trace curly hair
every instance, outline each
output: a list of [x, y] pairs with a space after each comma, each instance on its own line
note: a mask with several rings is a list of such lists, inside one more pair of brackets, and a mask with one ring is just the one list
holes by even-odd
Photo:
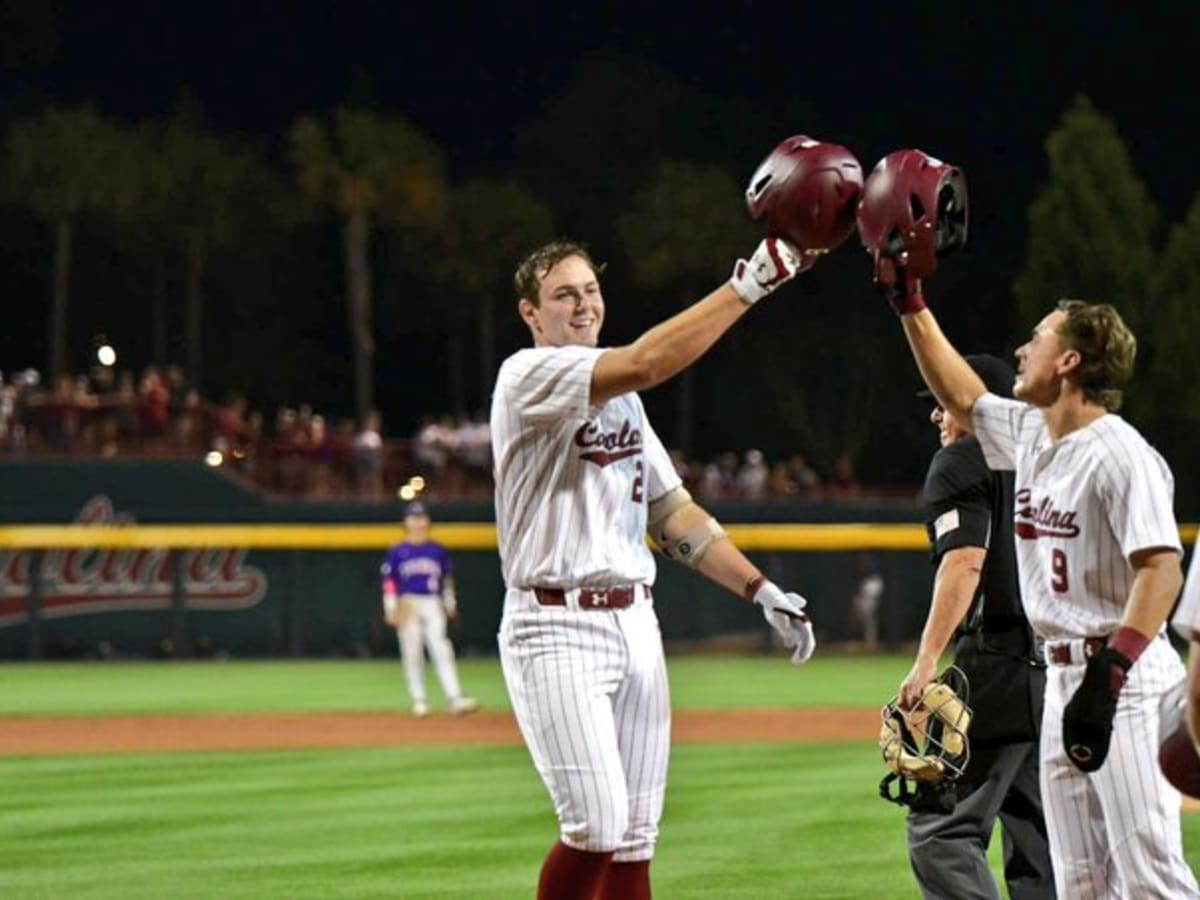
[[1078, 300], [1066, 299], [1058, 303], [1058, 309], [1067, 315], [1057, 331], [1066, 346], [1080, 354], [1081, 362], [1078, 371], [1078, 381], [1087, 400], [1102, 405], [1109, 413], [1120, 410], [1123, 398], [1123, 389], [1133, 374], [1137, 345], [1136, 339], [1115, 308], [1108, 304], [1093, 304]]
[[514, 276], [514, 286], [517, 298], [527, 300], [536, 307], [540, 304], [539, 293], [541, 281], [552, 268], [564, 259], [574, 256], [582, 258], [597, 275], [603, 272], [605, 266], [594, 261], [584, 244], [567, 240], [558, 240], [542, 246], [527, 256], [518, 267]]

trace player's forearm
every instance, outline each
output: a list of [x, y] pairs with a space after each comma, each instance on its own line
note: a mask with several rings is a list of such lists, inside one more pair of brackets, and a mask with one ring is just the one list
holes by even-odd
[[631, 344], [606, 351], [597, 361], [592, 376], [592, 402], [597, 404], [624, 393], [648, 389], [663, 383], [699, 359], [749, 308], [729, 284], [725, 284], [698, 302], [649, 330]]
[[986, 392], [985, 385], [945, 336], [932, 313], [925, 309], [901, 318], [905, 334], [923, 379], [943, 409], [949, 412], [965, 427], [970, 428], [972, 409], [976, 400]]
[[761, 571], [728, 538], [715, 543], [698, 565], [696, 571], [735, 594], [746, 599], [747, 586], [762, 576]]
[[[682, 541], [693, 543], [709, 541], [694, 564], [695, 571], [742, 597], [746, 585], [761, 575], [760, 571], [728, 538], [711, 517], [710, 513], [693, 500], [671, 513], [661, 524], [651, 525], [651, 536], [660, 546]], [[709, 521], [720, 535], [716, 538], [702, 527]]]
[[1122, 627], [1131, 628], [1150, 640], [1154, 638], [1162, 628], [1174, 605], [1182, 585], [1182, 574], [1178, 554], [1171, 550], [1162, 550], [1135, 561], [1135, 575], [1129, 599], [1122, 622]]
[[966, 617], [978, 587], [984, 550], [978, 548], [959, 548], [944, 555], [936, 576], [931, 605], [918, 650], [918, 659], [936, 664], [946, 650], [956, 630]]

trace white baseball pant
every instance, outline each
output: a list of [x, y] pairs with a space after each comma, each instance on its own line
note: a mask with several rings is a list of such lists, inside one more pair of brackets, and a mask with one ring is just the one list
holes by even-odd
[[423, 644], [427, 650], [446, 697], [453, 700], [462, 696], [452, 644], [446, 635], [446, 614], [439, 597], [420, 595], [401, 595], [398, 606], [397, 629], [403, 668], [410, 697], [413, 703], [426, 703]]
[[1120, 695], [1109, 754], [1101, 769], [1091, 774], [1078, 770], [1067, 757], [1062, 742], [1062, 711], [1082, 680], [1086, 665], [1081, 640], [1072, 642], [1071, 665], [1049, 664], [1041, 740], [1041, 788], [1057, 891], [1063, 900], [1098, 900], [1104, 898], [1135, 900], [1198, 898], [1200, 891], [1183, 854], [1181, 835], [1181, 795], [1164, 778], [1157, 763], [1158, 707], [1162, 693], [1185, 675], [1178, 655], [1162, 635], [1152, 642], [1135, 664]]
[[627, 609], [611, 610], [542, 607], [530, 591], [509, 589], [499, 634], [500, 659], [517, 722], [558, 816], [563, 844], [589, 852], [613, 852], [615, 861], [631, 862], [652, 859], [665, 795], [670, 735], [669, 691], [660, 630], [651, 602], [644, 596]]

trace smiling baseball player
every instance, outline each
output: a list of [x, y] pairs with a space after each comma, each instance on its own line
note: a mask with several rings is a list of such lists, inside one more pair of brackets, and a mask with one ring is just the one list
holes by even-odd
[[644, 540], [648, 531], [665, 553], [758, 605], [800, 663], [810, 656], [815, 645], [803, 598], [777, 588], [729, 541], [718, 523], [690, 498], [634, 391], [665, 381], [697, 359], [756, 302], [793, 277], [805, 262], [801, 252], [772, 237], [763, 242], [749, 261], [739, 261], [732, 281], [628, 346], [604, 349], [596, 347], [606, 312], [596, 266], [582, 245], [560, 242], [539, 249], [522, 264], [515, 278], [520, 310], [536, 345], [507, 359], [500, 369], [491, 410], [499, 549], [507, 591], [499, 639], [503, 670], [520, 728], [558, 814], [562, 836], [545, 860], [539, 881], [538, 900], [650, 898], [649, 870], [665, 793], [670, 721], [667, 679], [659, 628], [651, 601], [656, 566]]
[[1181, 850], [1180, 795], [1161, 774], [1156, 756], [1160, 697], [1184, 675], [1179, 657], [1166, 639], [1164, 625], [1181, 585], [1179, 532], [1173, 514], [1173, 478], [1164, 460], [1131, 425], [1115, 414], [1133, 369], [1137, 341], [1112, 306], [1065, 300], [1043, 318], [1017, 352], [1018, 375], [1011, 400], [992, 395], [945, 336], [923, 298], [922, 279], [936, 271], [936, 260], [966, 240], [965, 181], [958, 170], [915, 150], [892, 153], [877, 166], [864, 187], [857, 220], [866, 249], [874, 255], [876, 282], [899, 317], [920, 371], [942, 408], [976, 434], [991, 469], [1015, 471], [1014, 525], [1022, 599], [1030, 624], [1044, 641], [1048, 668], [1040, 747], [1041, 787], [1057, 890], [1063, 898], [1200, 898], [1200, 892]]
[[797, 136], [779, 145], [757, 170], [746, 196], [752, 216], [766, 215], [772, 232], [747, 260], [737, 260], [731, 280], [625, 347], [597, 347], [606, 309], [597, 266], [579, 243], [555, 242], [533, 252], [518, 268], [514, 279], [519, 313], [535, 344], [509, 357], [499, 370], [491, 412], [497, 530], [506, 595], [499, 637], [502, 667], [518, 724], [560, 820], [560, 838], [544, 860], [537, 893], [539, 900], [646, 900], [665, 791], [670, 729], [668, 686], [661, 636], [653, 607], [654, 559], [646, 545], [647, 533], [665, 554], [756, 605], [800, 664], [814, 652], [814, 638], [802, 598], [771, 583], [728, 539], [720, 524], [690, 498], [635, 392], [661, 384], [695, 362], [752, 307], [849, 236], [862, 177], [857, 161], [843, 148]]

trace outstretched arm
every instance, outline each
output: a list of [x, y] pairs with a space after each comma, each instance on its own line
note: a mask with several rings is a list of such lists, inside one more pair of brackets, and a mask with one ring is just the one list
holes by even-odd
[[701, 357], [751, 306], [811, 264], [811, 259], [781, 239], [771, 237], [763, 240], [749, 261], [738, 260], [731, 280], [688, 308], [650, 329], [631, 344], [605, 351], [597, 360], [592, 372], [590, 403], [599, 405], [616, 396], [657, 386], [680, 372]]
[[[915, 360], [925, 382], [942, 408], [948, 412], [965, 428], [971, 429], [971, 412], [975, 403], [986, 391], [984, 383], [947, 339], [932, 313], [922, 305], [916, 312], [901, 314], [902, 324]], [[920, 292], [920, 282], [913, 289]]]

